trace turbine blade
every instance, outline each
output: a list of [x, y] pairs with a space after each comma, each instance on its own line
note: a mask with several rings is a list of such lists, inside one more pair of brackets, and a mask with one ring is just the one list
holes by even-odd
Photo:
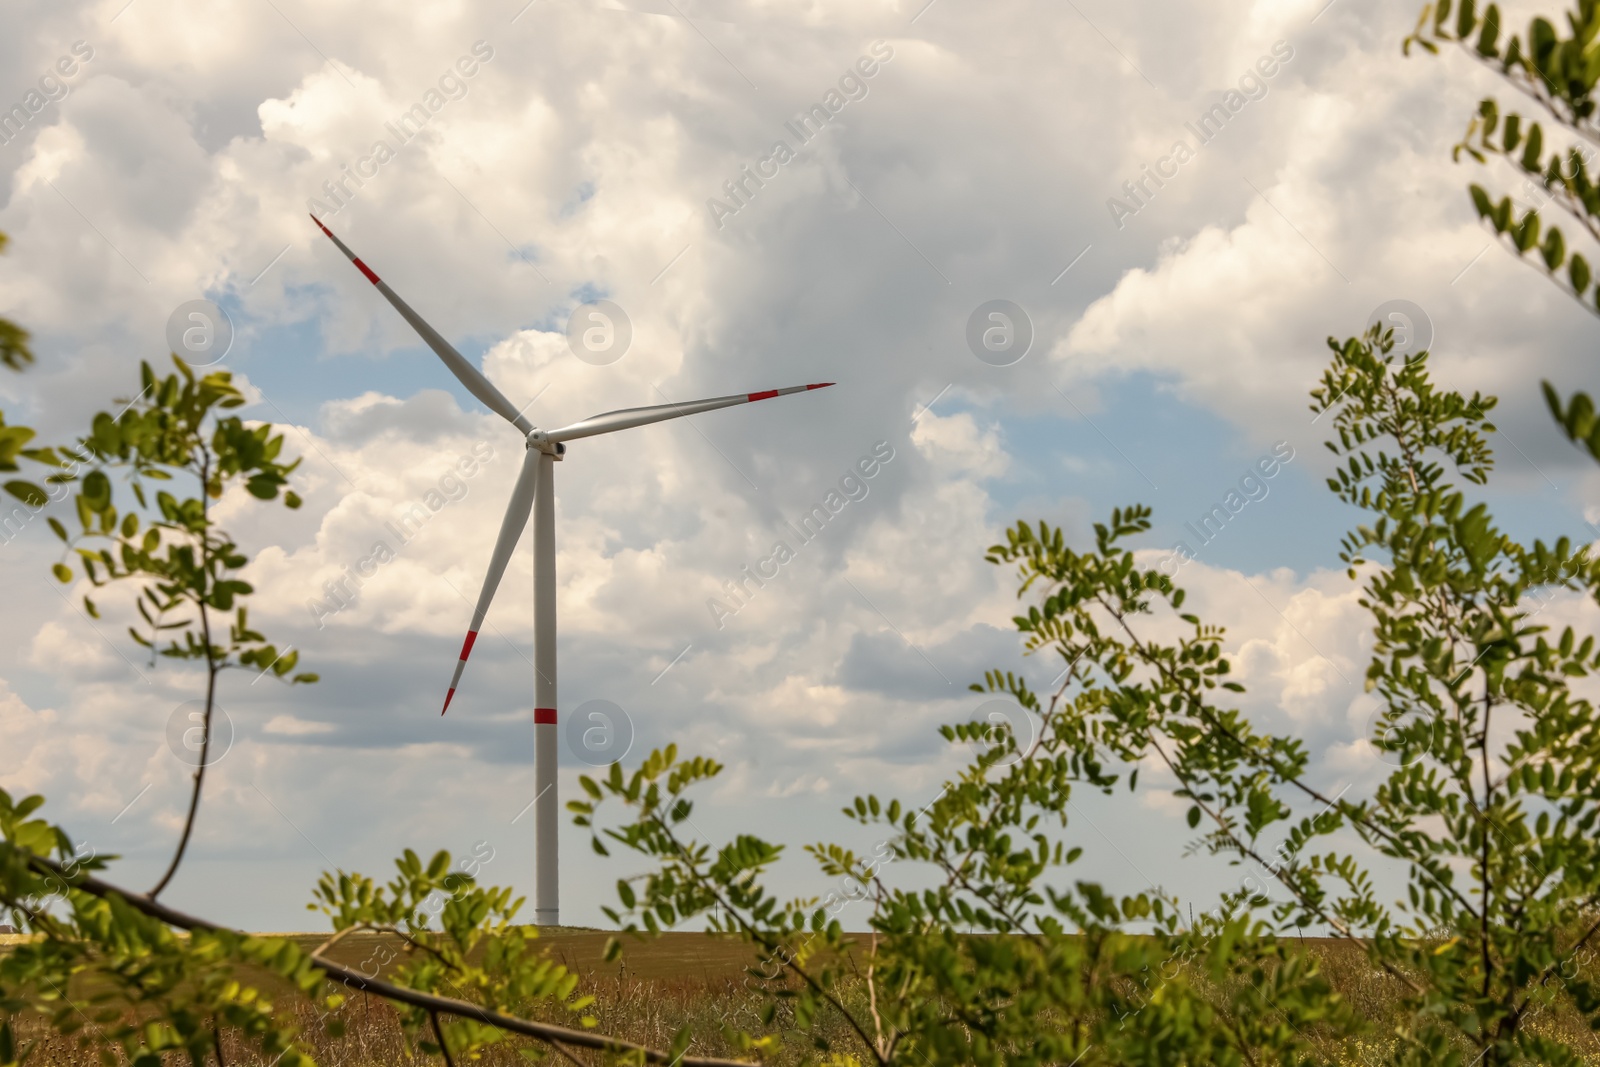
[[539, 451], [529, 448], [513, 489], [469, 630], [453, 675], [441, 715], [447, 711], [491, 602], [529, 517], [538, 487]]
[[410, 307], [313, 214], [313, 220], [325, 235], [341, 250], [417, 332], [467, 390], [488, 407], [505, 418], [525, 434], [533, 429], [531, 424], [489, 380]]
[[836, 383], [829, 382], [706, 399], [681, 403], [619, 410], [600, 414], [548, 433], [547, 438], [553, 442], [560, 442], [612, 432], [708, 411], [831, 386]]

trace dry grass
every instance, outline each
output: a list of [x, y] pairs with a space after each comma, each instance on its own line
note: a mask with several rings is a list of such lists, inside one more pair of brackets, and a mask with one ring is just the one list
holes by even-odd
[[[596, 1018], [598, 1032], [617, 1034], [652, 1047], [667, 1047], [680, 1029], [688, 1025], [697, 1036], [692, 1051], [701, 1055], [735, 1056], [737, 1050], [721, 1036], [724, 1024], [755, 1032], [768, 1032], [759, 1021], [763, 999], [734, 979], [667, 978], [649, 979], [606, 977], [584, 984], [583, 991], [597, 998], [586, 1012]], [[325, 1067], [386, 1067], [439, 1060], [412, 1054], [395, 1011], [375, 998], [352, 997], [338, 1015], [347, 1030], [342, 1039], [334, 1039], [314, 1006], [296, 997], [292, 1013], [310, 1053]], [[38, 1067], [89, 1067], [100, 1063], [96, 1052], [80, 1048], [77, 1039], [50, 1035], [40, 1021], [23, 1022], [19, 1029], [22, 1039], [46, 1038], [32, 1063]], [[539, 1048], [538, 1043], [516, 1039], [486, 1051], [478, 1063], [492, 1067], [526, 1063], [518, 1049]], [[231, 1039], [224, 1042], [224, 1056], [227, 1064], [267, 1067], [260, 1058]], [[574, 1027], [574, 1017], [556, 1006], [546, 1005], [522, 1012], [528, 1017]], [[824, 1026], [838, 1042], [845, 1040], [845, 1023], [831, 1019]], [[599, 1063], [595, 1054], [578, 1050], [575, 1055], [585, 1063]], [[784, 1031], [787, 1012], [780, 1012], [773, 1030]], [[790, 1033], [795, 1041], [810, 1044], [806, 1035]], [[776, 1062], [793, 1062], [797, 1054]]]
[[[581, 975], [580, 991], [597, 998], [590, 1010], [600, 1030], [655, 1047], [665, 1047], [683, 1026], [695, 1032], [694, 1053], [731, 1056], [735, 1051], [721, 1035], [725, 1025], [757, 1033], [785, 1033], [787, 1053], [776, 1062], [794, 1062], [811, 1043], [810, 1036], [792, 1030], [792, 1017], [781, 1011], [770, 1030], [760, 1024], [763, 997], [747, 986], [744, 968], [752, 962], [751, 950], [740, 942], [694, 934], [670, 934], [658, 940], [629, 943], [621, 964], [606, 964], [601, 956], [608, 935], [597, 931], [563, 930], [542, 936], [548, 951]], [[1302, 950], [1316, 957], [1332, 984], [1372, 1026], [1368, 1037], [1352, 1040], [1309, 1033], [1329, 1062], [1348, 1067], [1381, 1063], [1395, 1046], [1394, 1029], [1408, 1022], [1396, 1011], [1396, 981], [1372, 968], [1359, 945], [1307, 938]], [[340, 1012], [348, 1032], [343, 1039], [332, 1039], [314, 1007], [294, 998], [296, 1020], [317, 1062], [333, 1067], [385, 1067], [417, 1061], [403, 1037], [396, 1012], [380, 1002], [356, 996]], [[1549, 1011], [1534, 1017], [1528, 1025], [1534, 1032], [1563, 1040], [1590, 1054], [1586, 1061], [1600, 1067], [1600, 1040], [1574, 1012]], [[78, 1048], [76, 1040], [49, 1036], [34, 1063], [44, 1067], [88, 1067], [99, 1058]], [[525, 1062], [518, 1050], [533, 1047], [520, 1041], [489, 1050], [478, 1063], [491, 1067]], [[377, 941], [351, 938], [335, 953], [343, 962], [358, 964], [370, 954]], [[835, 1048], [850, 1048], [846, 1024], [835, 1017], [819, 1024]], [[555, 1004], [529, 1010], [530, 1017], [572, 1025], [573, 1017]], [[230, 1040], [223, 1049], [229, 1065], [258, 1062]], [[44, 1035], [40, 1021], [22, 1024], [26, 1035]], [[295, 936], [308, 947], [321, 938], [310, 934]], [[846, 1001], [858, 1000], [862, 990], [846, 988]], [[578, 1052], [581, 1062], [599, 1063], [593, 1054]]]
[[[668, 1047], [676, 1033], [687, 1026], [696, 1036], [692, 1052], [703, 1055], [736, 1056], [736, 1048], [723, 1037], [724, 1026], [757, 1033], [788, 1032], [795, 1043], [810, 1046], [810, 1037], [792, 1031], [792, 1013], [781, 1009], [770, 1028], [762, 1026], [760, 1015], [765, 999], [747, 984], [744, 968], [754, 961], [749, 947], [738, 941], [695, 934], [670, 934], [658, 940], [627, 942], [628, 953], [619, 963], [605, 963], [603, 953], [610, 934], [588, 930], [541, 931], [541, 942], [550, 955], [580, 975], [579, 993], [596, 997], [584, 1013], [596, 1019], [598, 1032], [615, 1034], [652, 1047]], [[440, 1061], [413, 1053], [401, 1028], [399, 1013], [375, 998], [352, 996], [336, 1015], [324, 1017], [314, 1005], [295, 995], [282, 996], [313, 1058], [327, 1067], [372, 1067]], [[51, 1034], [42, 1019], [17, 1020], [19, 1039], [44, 1039], [30, 1067], [89, 1067], [100, 1064], [98, 1052], [81, 1048], [78, 1039]], [[380, 935], [356, 935], [342, 941], [330, 955], [370, 973], [370, 961], [398, 942]], [[536, 1043], [518, 1038], [486, 1051], [477, 1063], [492, 1067], [526, 1063], [520, 1050], [544, 1048]], [[577, 1027], [577, 1016], [557, 1004], [530, 1005], [517, 1013], [532, 1019]], [[257, 1055], [226, 1038], [223, 1051], [227, 1064], [264, 1066]], [[847, 1024], [837, 1018], [823, 1021], [821, 1032], [841, 1042], [846, 1039]], [[309, 950], [326, 935], [284, 934]], [[327, 1023], [336, 1017], [346, 1028], [342, 1039], [331, 1036]], [[575, 1052], [583, 1063], [599, 1063], [595, 1053]], [[0, 935], [0, 948], [23, 939]], [[258, 982], [270, 991], [276, 983], [265, 977]], [[798, 1061], [798, 1054], [776, 1062]]]

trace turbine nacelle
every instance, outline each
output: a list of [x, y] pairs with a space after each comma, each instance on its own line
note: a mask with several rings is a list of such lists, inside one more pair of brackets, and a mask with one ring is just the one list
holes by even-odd
[[403, 316], [468, 391], [524, 434], [527, 452], [508, 506], [481, 593], [444, 705], [447, 711], [489, 606], [539, 493], [548, 492], [538, 473], [541, 455], [559, 461], [564, 458], [567, 441], [591, 437], [728, 407], [829, 387], [835, 383], [818, 383], [605, 412], [554, 430], [537, 429], [489, 380], [413, 310], [346, 245], [313, 215], [317, 226]]
[[566, 453], [566, 447], [564, 443], [550, 440], [548, 432], [536, 429], [527, 434], [525, 438], [525, 445], [528, 451], [536, 451], [550, 454], [557, 461], [563, 460]]

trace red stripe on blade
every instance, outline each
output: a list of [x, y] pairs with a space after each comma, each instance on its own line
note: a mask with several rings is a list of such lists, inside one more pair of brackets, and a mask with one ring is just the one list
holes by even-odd
[[557, 713], [556, 709], [548, 708], [535, 708], [535, 720], [536, 724], [545, 725], [557, 725]]
[[459, 659], [463, 661], [467, 659], [478, 635], [478, 631], [469, 631], [465, 639], [464, 644]]
[[360, 258], [355, 258], [353, 262], [368, 280], [376, 286], [379, 282], [380, 278], [369, 268], [368, 268]]
[[331, 238], [333, 236], [331, 232], [315, 215], [311, 215], [312, 219], [325, 235]]
[[448, 709], [450, 703], [456, 690], [452, 687], [448, 692], [444, 706], [441, 712], [442, 717]]
[[811, 384], [806, 387], [809, 390], [814, 390], [822, 388], [831, 387], [837, 383], [829, 382], [827, 383], [823, 383]]
[[765, 391], [748, 394], [747, 401], [752, 402], [758, 401], [778, 396], [779, 394], [777, 390], [769, 390]]

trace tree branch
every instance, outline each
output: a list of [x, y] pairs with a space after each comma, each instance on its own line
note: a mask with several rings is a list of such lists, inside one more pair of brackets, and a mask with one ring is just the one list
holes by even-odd
[[[641, 1056], [646, 1063], [687, 1067], [750, 1067], [749, 1061], [687, 1056], [673, 1057], [662, 1051], [616, 1038], [511, 1016], [464, 1000], [443, 997], [366, 977], [359, 972], [314, 953], [308, 957], [309, 963], [331, 980], [368, 995], [442, 1014], [466, 1019], [551, 1044], [559, 1043], [617, 1054]], [[72, 887], [99, 898], [120, 897], [130, 908], [158, 921], [185, 931], [226, 933], [243, 938], [245, 933], [169, 908], [150, 897], [128, 891], [87, 874], [67, 875], [63, 866], [54, 860], [17, 848], [16, 853], [37, 869], [67, 877]]]
[[[194, 777], [194, 783], [184, 827], [175, 853], [165, 873], [149, 894], [151, 899], [158, 897], [175, 875], [184, 857], [198, 813], [211, 740], [211, 729], [215, 703], [215, 693], [219, 667], [216, 661], [205, 597], [207, 592], [203, 589], [196, 598], [202, 629], [207, 669], [207, 681], [202, 742]], [[208, 454], [201, 464], [201, 505], [202, 509], [201, 550], [201, 566], [202, 582], [210, 579], [209, 558], [209, 523], [208, 514], [210, 461]]]
[[[1549, 96], [1543, 81], [1536, 81], [1523, 70], [1521, 79], [1502, 65], [1497, 69], [1490, 57], [1480, 55], [1469, 41], [1463, 38], [1445, 38], [1456, 43], [1469, 58], [1493, 72], [1513, 88], [1544, 109], [1553, 120], [1579, 137], [1600, 148], [1600, 132], [1579, 125], [1577, 120], [1564, 115], [1557, 109], [1554, 98]], [[1555, 82], [1527, 56], [1523, 56], [1524, 61], [1536, 69], [1542, 78]]]
[[439, 1044], [441, 1055], [445, 1062], [447, 1067], [456, 1067], [448, 1049], [442, 1029], [439, 1022], [438, 1011], [429, 1011], [429, 1017], [433, 1031]]
[[[866, 1047], [880, 1064], [887, 1063], [874, 1042], [860, 1022], [831, 991], [826, 988], [809, 972], [795, 963], [792, 956], [785, 954], [784, 967], [794, 973], [841, 1015]], [[711, 886], [695, 865], [686, 863], [686, 868], [700, 885], [715, 901], [723, 906], [750, 938], [770, 953], [782, 948], [782, 944], [765, 937], [728, 902], [723, 901], [721, 892]], [[687, 851], [659, 813], [650, 813], [681, 857], [687, 857]]]
[[[1343, 937], [1355, 943], [1361, 942], [1343, 921], [1337, 921], [1320, 906], [1308, 900], [1303, 890], [1285, 876], [1280, 868], [1267, 863], [1250, 847], [1242, 842], [1221, 816], [1199, 797], [1189, 781], [1177, 768], [1175, 763], [1151, 735], [1151, 743], [1165, 764], [1191, 794], [1190, 799], [1215, 822], [1237, 850], [1273, 872], [1274, 876], [1305, 906], [1314, 911]], [[1156, 663], [1158, 672], [1168, 674], [1165, 665], [1150, 655], [1121, 613], [1106, 603], [1103, 597], [1096, 597], [1102, 606], [1112, 614], [1146, 661]], [[1414, 993], [1422, 994], [1422, 987], [1387, 961], [1382, 961], [1385, 971], [1409, 986]], [[1320, 798], [1319, 793], [1296, 778], [1284, 775], [1274, 762], [1272, 766], [1279, 779], [1299, 786], [1303, 791]], [[1217, 724], [1213, 727], [1248, 755], [1248, 749], [1226, 729]], [[1197, 708], [1204, 708], [1204, 702], [1191, 694], [1192, 704]], [[1179, 680], [1168, 675], [1172, 684], [1179, 686]], [[1333, 804], [1325, 802], [1330, 809]]]
[[[1245, 759], [1265, 765], [1285, 784], [1296, 788], [1304, 795], [1345, 816], [1359, 832], [1364, 829], [1385, 841], [1398, 851], [1403, 845], [1391, 832], [1363, 817], [1358, 816], [1353, 805], [1339, 798], [1329, 799], [1319, 790], [1307, 784], [1297, 775], [1287, 773], [1274, 757], [1259, 758], [1230, 730], [1220, 722], [1204, 702], [1190, 694], [1190, 700], [1193, 708], [1206, 725], [1237, 748]], [[1128, 636], [1144, 662], [1150, 664], [1171, 684], [1182, 689], [1182, 683], [1163, 660], [1153, 656], [1119, 611], [1097, 597], [1098, 602], [1109, 612]], [[1457, 901], [1469, 915], [1476, 917], [1477, 911], [1458, 889], [1427, 870], [1430, 878]]]

